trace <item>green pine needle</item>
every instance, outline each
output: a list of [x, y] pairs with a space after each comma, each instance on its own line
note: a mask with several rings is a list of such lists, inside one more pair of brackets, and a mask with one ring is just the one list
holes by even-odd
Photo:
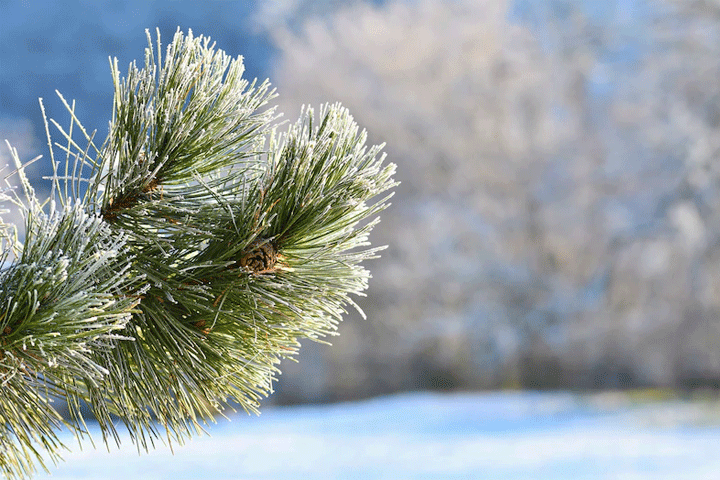
[[[62, 425], [82, 438], [86, 429], [80, 405], [88, 405], [98, 422], [105, 442], [118, 441], [117, 418], [125, 425], [139, 449], [151, 449], [156, 441], [182, 442], [233, 405], [255, 413], [262, 399], [271, 393], [280, 361], [297, 353], [302, 338], [320, 339], [335, 334], [348, 306], [357, 307], [350, 296], [363, 294], [370, 275], [361, 262], [376, 257], [380, 248], [371, 248], [367, 237], [390, 199], [395, 165], [385, 163], [380, 146], [366, 147], [366, 137], [345, 109], [338, 104], [306, 109], [288, 131], [278, 132], [269, 84], [244, 81], [242, 61], [216, 49], [208, 38], [178, 31], [165, 52], [149, 38], [142, 69], [132, 63], [126, 77], [121, 79], [116, 61], [111, 63], [114, 86], [114, 109], [108, 137], [99, 147], [74, 114], [74, 106], [63, 100], [72, 118], [67, 131], [53, 121], [63, 139], [64, 164], [51, 155], [54, 172], [50, 202], [40, 204], [12, 148], [25, 197], [1, 194], [20, 207], [26, 219], [26, 238], [20, 243], [2, 223], [3, 260], [12, 259], [0, 275], [0, 377], [5, 395], [0, 398], [0, 467], [9, 478], [28, 477], [48, 458], [55, 463], [63, 446], [55, 434]], [[71, 412], [63, 421], [50, 404], [53, 397], [65, 398]]]

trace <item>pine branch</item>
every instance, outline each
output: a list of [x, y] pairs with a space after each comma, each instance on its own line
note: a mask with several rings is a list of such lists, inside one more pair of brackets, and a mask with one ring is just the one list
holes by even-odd
[[[391, 195], [377, 199], [394, 186], [394, 164], [385, 165], [380, 146], [366, 147], [366, 136], [340, 104], [304, 110], [298, 122], [278, 134], [269, 84], [244, 81], [241, 58], [232, 59], [204, 38], [178, 32], [163, 55], [159, 35], [155, 46], [149, 36], [143, 69], [131, 63], [127, 76], [121, 80], [116, 60], [111, 63], [115, 91], [113, 117], [107, 139], [99, 147], [74, 115], [74, 105], [65, 104], [72, 117], [67, 132], [54, 122], [63, 138], [64, 168], [53, 158], [53, 193], [49, 203], [40, 205], [15, 156], [26, 199], [19, 203], [27, 219], [27, 234], [22, 244], [6, 236], [3, 255], [18, 251], [9, 268], [1, 272], [0, 374], [6, 394], [0, 400], [2, 453], [0, 465], [8, 476], [28, 476], [46, 453], [55, 462], [62, 447], [54, 432], [63, 424], [82, 437], [86, 426], [79, 406], [86, 402], [99, 424], [105, 442], [119, 439], [114, 420], [119, 417], [140, 449], [150, 449], [158, 439], [181, 443], [234, 404], [252, 413], [272, 390], [280, 361], [297, 353], [300, 338], [320, 339], [334, 333], [354, 295], [363, 294], [370, 276], [360, 262], [375, 257], [380, 249], [369, 247], [368, 236]], [[51, 395], [66, 398], [71, 415], [62, 421], [50, 404]], [[83, 148], [73, 137], [78, 130], [86, 143]]]
[[[41, 455], [34, 444], [39, 442], [55, 462], [60, 444], [54, 431], [62, 424], [60, 417], [50, 404], [52, 396], [76, 396], [82, 394], [82, 385], [102, 385], [108, 370], [94, 359], [98, 352], [111, 351], [124, 337], [122, 332], [130, 320], [138, 299], [123, 293], [140, 288], [142, 278], [131, 273], [132, 257], [120, 254], [124, 247], [124, 237], [115, 233], [96, 216], [88, 216], [80, 205], [60, 213], [45, 214], [33, 208], [27, 210], [27, 229], [21, 255], [0, 274], [0, 379], [4, 391], [0, 403], [0, 434], [3, 444], [0, 466], [9, 477], [27, 475], [33, 471], [31, 455], [44, 466]], [[79, 432], [80, 424], [65, 422], [66, 426]]]

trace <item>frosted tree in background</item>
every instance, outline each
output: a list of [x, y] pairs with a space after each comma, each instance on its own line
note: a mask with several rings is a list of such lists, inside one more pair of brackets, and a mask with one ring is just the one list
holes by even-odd
[[[507, 1], [467, 1], [451, 2], [389, 2], [384, 6], [357, 5], [325, 19], [310, 19], [300, 28], [274, 32], [282, 54], [274, 77], [285, 93], [281, 101], [311, 102], [327, 94], [343, 100], [357, 116], [374, 125], [371, 135], [392, 140], [393, 155], [406, 165], [399, 193], [404, 199], [402, 207], [394, 211], [393, 227], [377, 232], [393, 242], [372, 305], [387, 320], [381, 325], [358, 325], [358, 338], [374, 337], [374, 341], [357, 347], [374, 346], [355, 361], [322, 351], [345, 374], [331, 379], [350, 378], [340, 389], [371, 383], [348, 375], [363, 362], [381, 378], [371, 385], [401, 385], [405, 387], [444, 388], [456, 385], [487, 387], [502, 384], [519, 352], [525, 315], [531, 317], [551, 286], [544, 247], [537, 237], [544, 235], [544, 200], [538, 187], [564, 141], [573, 135], [573, 123], [560, 121], [549, 114], [557, 100], [552, 66], [527, 27], [507, 24]], [[350, 334], [339, 341], [351, 342]], [[401, 334], [411, 328], [414, 335]]]
[[[346, 348], [318, 353], [345, 376], [329, 375], [329, 390], [346, 391], [363, 384], [377, 389], [521, 386], [536, 387], [625, 387], [635, 385], [679, 386], [699, 373], [710, 381], [720, 377], [717, 229], [720, 201], [717, 195], [718, 113], [718, 17], [712, 2], [653, 2], [629, 21], [627, 12], [599, 21], [585, 14], [577, 1], [524, 2], [526, 19], [516, 3], [499, 0], [464, 0], [449, 2], [388, 2], [382, 6], [355, 5], [325, 18], [311, 18], [300, 26], [272, 32], [282, 53], [274, 77], [285, 93], [281, 101], [302, 103], [330, 96], [341, 99], [363, 123], [373, 125], [372, 138], [392, 140], [392, 155], [403, 166], [402, 204], [376, 233], [393, 246], [376, 275], [370, 307], [384, 323], [352, 326], [358, 331], [339, 340]], [[357, 357], [336, 354], [356, 350]], [[368, 371], [380, 380], [368, 381]]]
[[[633, 353], [638, 356], [665, 357], [664, 367], [683, 385], [690, 388], [720, 385], [720, 224], [720, 86], [717, 81], [720, 70], [720, 49], [716, 40], [720, 34], [720, 4], [715, 1], [684, 1], [657, 1], [659, 11], [650, 34], [657, 49], [643, 61], [637, 77], [628, 83], [615, 110], [617, 119], [655, 160], [653, 171], [665, 170], [673, 173], [657, 179], [649, 188], [662, 192], [656, 203], [655, 235], [648, 239], [639, 239], [624, 252], [639, 258], [645, 280], [631, 289], [618, 285], [619, 298], [626, 302], [630, 299], [647, 313], [642, 326], [654, 330]], [[626, 262], [623, 273], [630, 278], [632, 265]]]
[[[25, 176], [18, 152], [11, 148], [22, 190], [5, 189], [2, 199], [24, 214], [24, 239], [13, 225], [2, 224], [2, 259], [7, 265], [0, 273], [0, 467], [9, 478], [29, 476], [44, 459], [59, 460], [58, 428], [67, 427], [80, 438], [86, 435], [81, 405], [86, 404], [99, 423], [104, 442], [119, 441], [116, 419], [123, 423], [140, 449], [149, 449], [158, 438], [180, 443], [233, 404], [255, 413], [262, 398], [271, 392], [279, 361], [295, 354], [303, 337], [318, 340], [334, 333], [352, 298], [366, 290], [369, 274], [359, 263], [376, 256], [379, 248], [369, 248], [368, 237], [390, 195], [379, 196], [393, 187], [394, 164], [384, 164], [380, 146], [366, 146], [366, 137], [345, 108], [335, 105], [304, 109], [299, 120], [283, 130], [275, 126], [277, 116], [268, 103], [276, 96], [268, 84], [245, 81], [241, 58], [232, 59], [204, 37], [178, 32], [165, 50], [149, 36], [143, 68], [132, 63], [124, 79], [113, 62], [114, 108], [108, 136], [102, 144], [83, 128], [66, 101], [72, 119], [67, 129], [54, 122], [61, 140], [50, 145], [53, 169], [51, 198], [41, 202]], [[63, 420], [50, 403], [55, 396], [67, 400], [70, 416]]]

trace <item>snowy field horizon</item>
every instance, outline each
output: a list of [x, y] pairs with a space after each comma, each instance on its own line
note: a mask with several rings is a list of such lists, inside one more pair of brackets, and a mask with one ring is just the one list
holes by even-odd
[[62, 438], [72, 451], [64, 455], [66, 462], [50, 467], [51, 475], [38, 475], [36, 479], [89, 479], [188, 480], [206, 478], [217, 480], [302, 478], [307, 479], [647, 479], [715, 479], [720, 467], [717, 447], [720, 443], [720, 402], [715, 398], [679, 399], [613, 392], [586, 394], [559, 392], [502, 391], [482, 393], [410, 393], [345, 403], [323, 405], [271, 406], [263, 409], [260, 416], [238, 415], [207, 428], [209, 436], [197, 437], [172, 451], [165, 445], [140, 456], [125, 434], [120, 448], [104, 449], [97, 430], [91, 432], [99, 448], [84, 442], [82, 451], [69, 435]]

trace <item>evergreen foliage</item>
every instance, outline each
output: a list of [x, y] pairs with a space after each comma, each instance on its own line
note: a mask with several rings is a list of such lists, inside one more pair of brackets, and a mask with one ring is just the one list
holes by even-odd
[[[366, 147], [366, 136], [340, 104], [303, 109], [299, 120], [283, 131], [269, 102], [276, 96], [268, 84], [244, 81], [242, 58], [232, 59], [204, 37], [178, 32], [165, 51], [149, 37], [142, 69], [131, 63], [126, 77], [121, 79], [116, 60], [111, 65], [114, 82], [114, 110], [107, 139], [99, 146], [74, 115], [74, 108], [63, 99], [72, 119], [67, 131], [54, 121], [63, 143], [50, 144], [53, 170], [51, 198], [41, 204], [26, 178], [16, 150], [11, 150], [25, 195], [6, 189], [2, 197], [20, 208], [27, 224], [24, 240], [4, 224], [2, 256], [9, 266], [0, 272], [0, 419], [0, 467], [8, 477], [29, 477], [48, 458], [55, 463], [63, 446], [55, 433], [64, 426], [81, 438], [87, 433], [81, 405], [86, 405], [99, 423], [104, 442], [119, 441], [115, 420], [123, 422], [139, 449], [150, 449], [155, 441], [182, 442], [233, 404], [256, 413], [260, 400], [271, 392], [279, 362], [297, 353], [300, 338], [320, 339], [334, 333], [352, 298], [365, 290], [370, 275], [360, 262], [376, 256], [379, 249], [369, 247], [368, 236], [390, 196], [395, 165], [385, 163], [380, 146]], [[63, 420], [50, 404], [55, 396], [67, 400], [70, 416]], [[53, 148], [64, 151], [64, 161], [56, 161]]]

